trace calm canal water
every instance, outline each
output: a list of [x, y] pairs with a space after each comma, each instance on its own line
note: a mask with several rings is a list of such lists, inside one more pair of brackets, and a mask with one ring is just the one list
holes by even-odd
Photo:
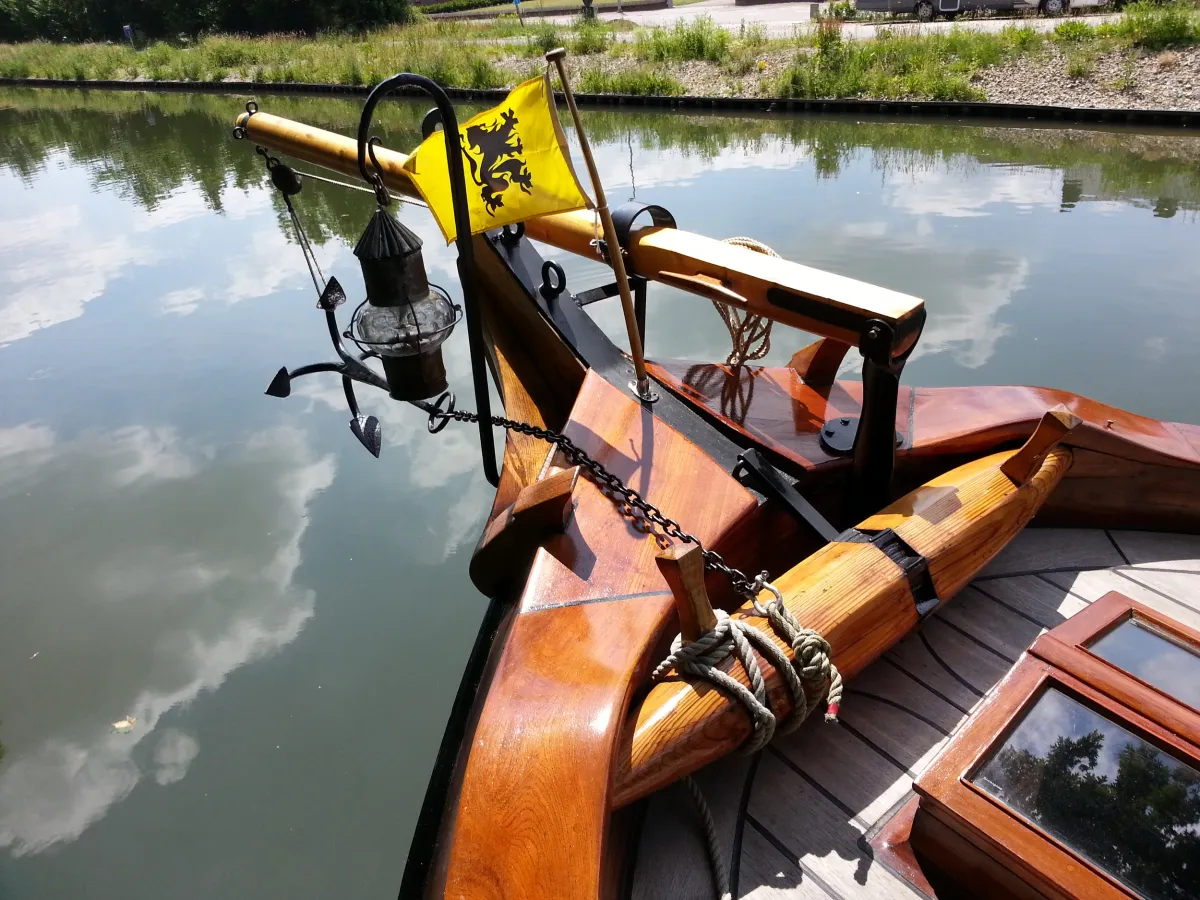
[[[428, 436], [418, 413], [369, 394], [364, 404], [385, 423], [383, 459], [373, 460], [351, 439], [338, 383], [314, 377], [285, 402], [262, 396], [273, 370], [330, 357], [303, 263], [250, 145], [229, 139], [238, 97], [0, 91], [0, 743], [0, 898], [393, 897], [450, 701], [485, 604], [467, 579], [467, 561], [491, 498], [467, 427]], [[918, 384], [1040, 383], [1061, 386], [1155, 416], [1199, 422], [1200, 137], [1104, 131], [827, 119], [736, 118], [593, 111], [587, 118], [613, 203], [635, 196], [670, 207], [682, 226], [718, 237], [752, 235], [789, 258], [925, 297], [931, 319], [905, 379]], [[351, 248], [370, 212], [370, 197], [309, 182], [298, 203], [325, 269], [362, 296]], [[723, 359], [729, 340], [708, 303], [652, 286], [648, 345], [651, 355]], [[262, 108], [349, 133], [359, 108], [350, 101], [266, 97]], [[451, 286], [453, 262], [425, 211], [410, 207], [403, 217], [424, 239], [431, 280]], [[414, 147], [422, 108], [396, 103], [385, 111], [381, 131], [391, 146]], [[446, 349], [451, 381], [470, 397], [465, 335], [456, 333]], [[575, 290], [601, 283], [600, 266], [563, 258]], [[769, 361], [784, 362], [807, 338], [778, 328]], [[619, 335], [615, 300], [598, 317]]]

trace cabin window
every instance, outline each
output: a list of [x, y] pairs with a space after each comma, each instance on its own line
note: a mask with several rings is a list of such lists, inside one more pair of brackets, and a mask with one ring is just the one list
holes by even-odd
[[[970, 781], [1031, 824], [1148, 900], [1193, 896], [1200, 887], [1200, 771], [1156, 747], [1052, 685], [1043, 691], [1004, 741], [987, 756]], [[1160, 636], [1144, 631], [1159, 642]]]
[[1197, 710], [1200, 710], [1200, 655], [1192, 648], [1136, 616], [1131, 615], [1086, 645], [1089, 652]]
[[913, 785], [919, 800], [910, 823], [910, 847], [930, 884], [940, 893], [1015, 897], [1024, 900], [1146, 900], [1200, 898], [1200, 633], [1122, 595], [1111, 593], [1037, 639], [990, 699], [967, 721]]

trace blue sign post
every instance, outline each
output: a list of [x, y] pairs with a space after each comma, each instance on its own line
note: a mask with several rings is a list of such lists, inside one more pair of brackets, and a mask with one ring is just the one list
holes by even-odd
[[132, 48], [136, 49], [134, 46], [134, 37], [132, 25], [128, 24], [122, 26], [124, 35], [128, 40]]
[[513, 0], [514, 5], [518, 16], [519, 22], [523, 25], [523, 18], [521, 14], [520, 5], [521, 0]]

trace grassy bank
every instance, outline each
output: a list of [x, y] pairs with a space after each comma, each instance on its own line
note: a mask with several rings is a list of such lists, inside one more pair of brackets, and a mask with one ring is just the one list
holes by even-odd
[[429, 20], [360, 35], [330, 34], [311, 37], [276, 35], [262, 37], [208, 36], [189, 43], [155, 43], [137, 51], [118, 44], [57, 44], [45, 42], [0, 45], [0, 77], [206, 81], [317, 82], [359, 85], [374, 83], [397, 71], [415, 71], [453, 87], [490, 88], [509, 86], [542, 70], [541, 54], [561, 44], [570, 48], [580, 90], [589, 92], [652, 95], [698, 94], [816, 98], [855, 97], [954, 100], [985, 99], [974, 79], [985, 70], [1053, 52], [1070, 56], [1070, 77], [1083, 77], [1100, 53], [1142, 54], [1200, 44], [1200, 11], [1185, 0], [1156, 5], [1143, 0], [1130, 5], [1120, 21], [1093, 26], [1079, 19], [1064, 20], [1049, 34], [1016, 24], [994, 34], [962, 29], [920, 34], [883, 28], [871, 39], [845, 40], [839, 23], [828, 21], [784, 39], [770, 39], [754, 25], [731, 33], [703, 17], [668, 28], [634, 29], [627, 23], [590, 23], [564, 27], [543, 23], [521, 26], [513, 16], [485, 23]]

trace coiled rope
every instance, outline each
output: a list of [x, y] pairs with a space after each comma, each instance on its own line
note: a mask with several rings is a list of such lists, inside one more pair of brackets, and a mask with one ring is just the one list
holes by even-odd
[[[818, 631], [802, 627], [785, 605], [781, 594], [764, 572], [755, 578], [750, 598], [753, 607], [792, 648], [794, 660], [790, 660], [771, 638], [744, 620], [734, 619], [722, 610], [715, 610], [717, 626], [691, 642], [684, 642], [680, 634], [674, 638], [670, 653], [655, 669], [651, 681], [659, 681], [672, 670], [709, 682], [720, 692], [741, 704], [751, 719], [753, 733], [740, 750], [750, 755], [764, 747], [778, 733], [783, 735], [797, 728], [809, 714], [809, 703], [804, 684], [827, 684], [825, 721], [836, 722], [843, 691], [843, 678], [831, 659], [831, 647]], [[700, 819], [718, 900], [730, 898], [728, 879], [723, 866], [723, 852], [710, 809], [698, 784], [689, 776], [683, 780]], [[789, 714], [781, 721], [770, 708], [765, 680], [754, 649], [770, 662], [783, 679], [793, 706]], [[748, 687], [719, 668], [732, 655], [746, 672]], [[774, 596], [765, 606], [759, 603], [758, 594], [765, 590]]]
[[[770, 349], [770, 336], [773, 323], [770, 319], [744, 312], [717, 300], [712, 300], [713, 305], [729, 331], [732, 347], [725, 364], [736, 367], [765, 357]], [[745, 248], [777, 259], [780, 255], [767, 245], [752, 238], [739, 236], [725, 239], [724, 243]]]

